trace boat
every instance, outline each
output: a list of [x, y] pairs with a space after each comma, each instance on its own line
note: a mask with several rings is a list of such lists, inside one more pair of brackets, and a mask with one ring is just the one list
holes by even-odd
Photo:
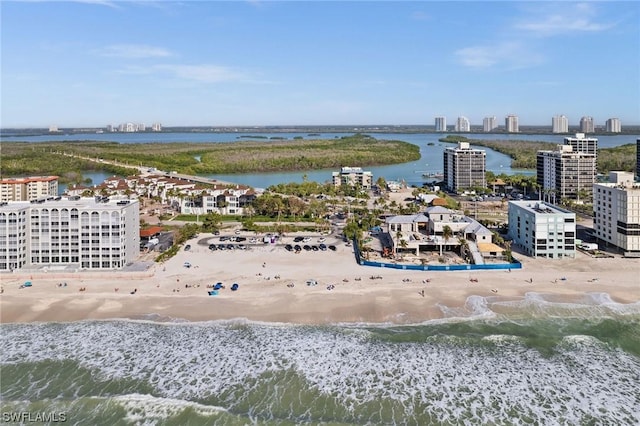
[[238, 283], [234, 283], [231, 287], [231, 290], [234, 291], [238, 290], [239, 286]]
[[211, 296], [215, 296], [219, 294], [219, 291], [217, 290], [211, 290], [213, 291], [208, 291], [208, 295]]

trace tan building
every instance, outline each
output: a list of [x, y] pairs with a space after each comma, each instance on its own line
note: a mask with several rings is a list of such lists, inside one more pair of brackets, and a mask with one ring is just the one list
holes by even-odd
[[372, 185], [372, 173], [369, 171], [364, 171], [359, 167], [342, 167], [340, 172], [333, 172], [332, 176], [334, 185], [337, 186], [346, 185], [355, 186], [357, 185], [364, 189], [370, 189]]
[[0, 202], [17, 201], [28, 201], [58, 196], [58, 176], [34, 176], [36, 177], [16, 178], [8, 178], [0, 180]]

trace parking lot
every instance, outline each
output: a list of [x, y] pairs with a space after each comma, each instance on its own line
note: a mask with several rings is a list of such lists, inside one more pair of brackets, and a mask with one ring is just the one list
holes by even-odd
[[292, 253], [299, 253], [303, 251], [313, 252], [336, 251], [338, 245], [345, 244], [341, 237], [337, 237], [333, 235], [322, 235], [319, 233], [297, 233], [280, 236], [280, 235], [270, 233], [257, 235], [252, 232], [231, 232], [221, 233], [218, 235], [210, 235], [199, 239], [197, 243], [198, 247], [205, 247], [212, 252], [232, 250], [253, 250], [266, 247], [273, 248], [280, 248]]

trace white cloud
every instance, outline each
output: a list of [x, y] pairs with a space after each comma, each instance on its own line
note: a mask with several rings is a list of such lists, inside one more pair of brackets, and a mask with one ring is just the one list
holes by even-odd
[[597, 12], [593, 5], [585, 3], [572, 4], [554, 3], [553, 10], [549, 10], [549, 5], [545, 5], [541, 11], [536, 11], [539, 16], [521, 21], [515, 24], [515, 28], [539, 36], [543, 37], [569, 33], [590, 32], [599, 32], [611, 28], [616, 24], [610, 23], [604, 23], [596, 21]]
[[205, 83], [216, 83], [228, 81], [257, 82], [250, 79], [247, 73], [222, 66], [210, 64], [193, 65], [177, 64], [158, 64], [149, 66], [128, 66], [118, 71], [119, 74], [140, 75], [150, 75], [154, 74], [167, 75], [181, 80], [202, 82]]
[[100, 55], [108, 57], [131, 58], [142, 58], [165, 57], [174, 56], [169, 50], [159, 47], [145, 45], [125, 44], [120, 44], [118, 45], [112, 45], [106, 47], [99, 52]]
[[474, 46], [463, 48], [456, 51], [455, 55], [460, 63], [465, 66], [472, 68], [490, 68], [499, 66], [508, 69], [520, 69], [540, 64], [544, 59], [540, 54], [531, 50], [525, 45], [519, 42], [505, 42], [492, 45]]
[[178, 77], [183, 79], [192, 80], [209, 83], [215, 83], [225, 81], [234, 81], [246, 79], [244, 73], [236, 71], [230, 68], [216, 65], [208, 65], [156, 65], [154, 69], [165, 71]]

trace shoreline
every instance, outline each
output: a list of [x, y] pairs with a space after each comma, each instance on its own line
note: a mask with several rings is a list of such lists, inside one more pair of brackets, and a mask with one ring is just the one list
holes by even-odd
[[[341, 245], [336, 252], [306, 252], [296, 255], [272, 245], [261, 246], [249, 251], [210, 252], [206, 247], [197, 244], [191, 252], [181, 251], [173, 258], [161, 265], [156, 263], [144, 272], [83, 272], [72, 274], [47, 273], [35, 274], [21, 273], [0, 275], [4, 292], [0, 297], [0, 323], [58, 322], [155, 317], [194, 322], [238, 319], [250, 321], [312, 325], [356, 323], [375, 324], [413, 324], [454, 317], [456, 311], [462, 317], [473, 315], [473, 307], [465, 307], [475, 295], [490, 303], [510, 303], [523, 301], [529, 292], [553, 303], [597, 304], [598, 294], [606, 294], [605, 299], [622, 305], [640, 302], [637, 261], [630, 259], [593, 259], [579, 253], [575, 259], [522, 259], [523, 269], [510, 271], [413, 271], [361, 266], [355, 263], [351, 248]], [[214, 296], [209, 296], [207, 286], [220, 281], [227, 287]], [[20, 284], [32, 277], [33, 287], [19, 289]], [[307, 279], [316, 279], [319, 285], [310, 287], [305, 284]], [[239, 291], [230, 291], [233, 282], [239, 283]], [[192, 264], [191, 269], [181, 266], [187, 261]], [[67, 281], [67, 288], [58, 286]], [[381, 279], [369, 278], [380, 275]]]

